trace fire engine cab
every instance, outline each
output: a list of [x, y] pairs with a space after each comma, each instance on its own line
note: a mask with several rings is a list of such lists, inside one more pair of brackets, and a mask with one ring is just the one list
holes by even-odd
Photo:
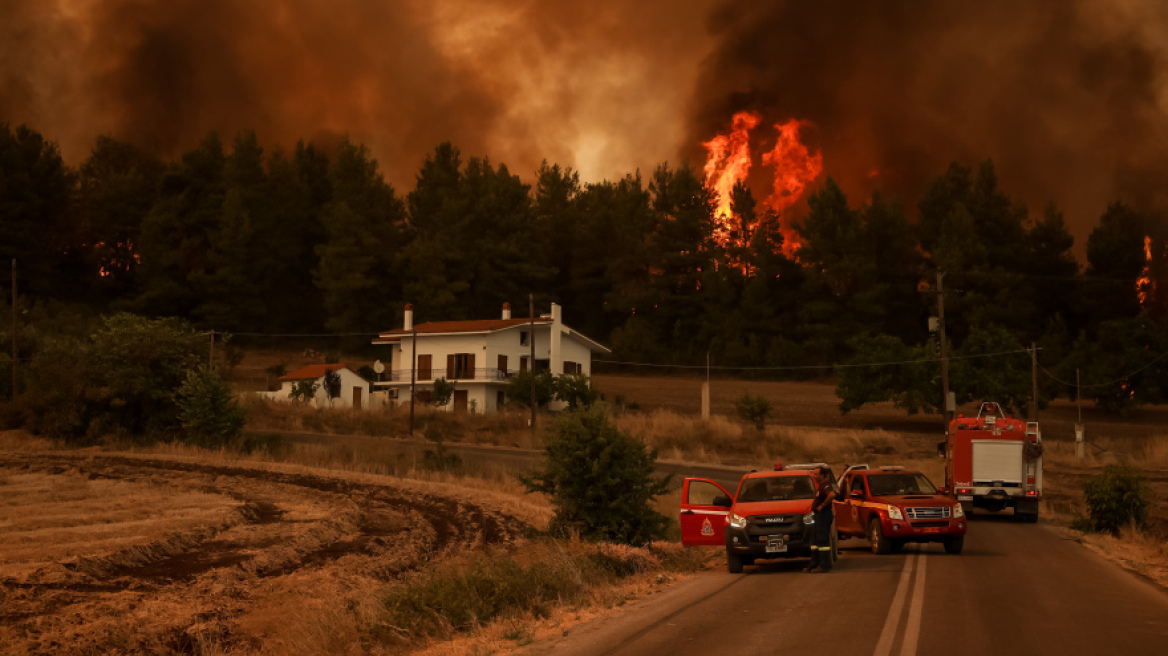
[[1042, 488], [1042, 438], [1037, 422], [1026, 422], [1008, 417], [997, 402], [983, 402], [976, 417], [969, 418], [961, 415], [950, 422], [944, 449], [946, 461], [946, 485], [968, 514], [977, 509], [996, 512], [1012, 506], [1015, 517], [1028, 522], [1037, 522]]
[[[812, 471], [821, 463], [782, 466], [779, 462], [772, 471], [752, 471], [741, 478], [734, 496], [713, 480], [701, 478], [686, 478], [683, 484], [680, 518], [683, 544], [687, 546], [726, 545], [728, 572], [741, 573], [744, 565], [754, 564], [756, 560], [780, 558], [810, 557], [814, 534], [814, 519], [810, 508], [819, 488]], [[837, 558], [836, 533], [832, 530], [832, 557]]]

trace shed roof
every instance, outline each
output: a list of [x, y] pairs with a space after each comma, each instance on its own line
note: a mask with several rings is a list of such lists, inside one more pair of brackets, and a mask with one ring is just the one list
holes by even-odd
[[344, 364], [313, 364], [294, 371], [280, 377], [278, 380], [283, 381], [304, 380], [309, 379], [315, 380], [324, 376], [326, 372], [347, 368]]

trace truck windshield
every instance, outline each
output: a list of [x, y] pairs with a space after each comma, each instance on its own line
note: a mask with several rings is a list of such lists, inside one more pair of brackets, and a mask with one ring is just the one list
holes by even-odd
[[748, 479], [743, 485], [741, 494], [737, 498], [738, 502], [782, 501], [814, 498], [816, 493], [814, 484], [809, 476], [784, 476]]
[[923, 474], [905, 473], [889, 473], [868, 475], [868, 483], [870, 491], [873, 496], [886, 496], [924, 494], [928, 495], [937, 494], [936, 489]]

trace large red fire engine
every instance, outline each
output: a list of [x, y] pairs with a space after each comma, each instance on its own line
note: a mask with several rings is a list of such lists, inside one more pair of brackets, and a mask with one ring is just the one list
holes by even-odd
[[1037, 422], [1026, 422], [1008, 417], [997, 403], [983, 402], [976, 417], [959, 416], [950, 422], [944, 449], [946, 458], [946, 485], [968, 515], [975, 509], [997, 512], [1011, 506], [1017, 518], [1030, 522], [1037, 522], [1042, 488], [1042, 440]]

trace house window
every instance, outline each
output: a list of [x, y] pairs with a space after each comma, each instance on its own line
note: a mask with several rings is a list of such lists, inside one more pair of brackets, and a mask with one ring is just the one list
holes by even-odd
[[520, 361], [520, 373], [527, 372], [529, 367], [529, 358], [526, 356], [521, 356]]
[[550, 359], [535, 359], [533, 371], [537, 374], [541, 372], [550, 370]]
[[417, 380], [432, 380], [432, 354], [423, 354], [418, 356], [418, 365]]
[[447, 374], [446, 376], [448, 380], [464, 379], [474, 379], [475, 375], [475, 355], [472, 353], [459, 353], [447, 355]]
[[582, 374], [582, 364], [570, 361], [564, 361], [563, 366], [563, 374], [570, 375], [577, 375]]
[[519, 336], [520, 334], [520, 346], [527, 346], [528, 344], [529, 333], [526, 331], [520, 331]]
[[504, 355], [498, 355], [497, 370], [498, 368], [498, 378], [501, 379], [506, 378], [508, 374], [508, 356]]

